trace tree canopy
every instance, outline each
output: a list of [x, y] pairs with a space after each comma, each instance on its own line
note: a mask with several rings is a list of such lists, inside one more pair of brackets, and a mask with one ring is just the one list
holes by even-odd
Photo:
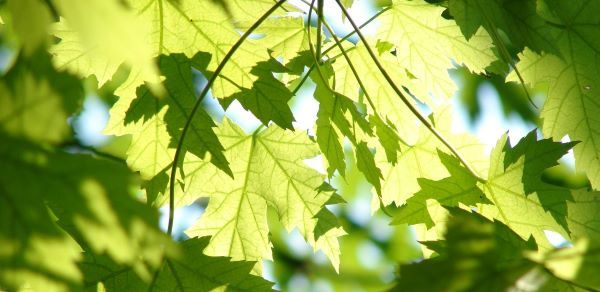
[[[395, 0], [370, 3], [374, 14], [359, 23], [353, 0], [272, 1], [254, 0], [2, 0], [0, 12], [0, 291], [209, 291], [216, 290], [263, 291], [291, 288], [292, 273], [322, 278], [325, 271], [343, 283], [327, 286], [333, 290], [468, 291], [600, 291], [600, 176], [600, 0]], [[483, 114], [484, 103], [476, 94], [484, 84], [497, 92], [502, 111], [536, 127], [518, 141], [499, 131], [491, 151], [474, 133], [455, 131], [456, 107], [463, 107], [474, 121]], [[105, 143], [87, 143], [76, 129], [89, 99], [98, 99], [109, 107]], [[360, 241], [366, 237], [384, 251], [391, 278], [383, 270], [371, 269], [376, 280], [360, 278], [361, 269], [353, 266], [350, 255], [363, 253]], [[351, 219], [351, 205], [370, 206], [370, 220], [382, 220], [392, 235], [380, 240]], [[319, 270], [283, 249], [291, 232], [307, 244], [309, 254], [322, 254]], [[202, 206], [202, 215], [181, 233], [175, 230], [186, 206]], [[562, 158], [571, 152], [575, 158], [571, 165]], [[311, 121], [307, 130], [297, 121], [307, 118]], [[346, 35], [335, 22], [351, 28]], [[315, 104], [314, 110], [300, 105], [307, 102]], [[549, 235], [564, 239], [559, 246]], [[237, 117], [235, 112], [245, 112], [250, 118]], [[359, 193], [368, 194], [368, 200], [359, 200]], [[259, 125], [249, 130], [252, 119]]]

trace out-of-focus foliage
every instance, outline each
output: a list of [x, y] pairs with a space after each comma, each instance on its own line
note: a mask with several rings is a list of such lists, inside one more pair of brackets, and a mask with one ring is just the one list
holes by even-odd
[[[313, 290], [500, 291], [511, 290], [574, 291], [599, 289], [600, 195], [600, 105], [600, 2], [580, 0], [401, 0], [373, 2], [376, 14], [362, 25], [347, 11], [356, 1], [338, 0], [287, 3], [283, 0], [0, 0], [0, 290], [73, 291], [108, 291]], [[456, 130], [453, 97], [460, 99], [473, 122], [485, 117], [483, 87], [495, 90], [503, 113], [539, 127], [515, 143], [506, 134], [489, 131], [498, 141], [490, 153], [476, 136]], [[112, 135], [102, 144], [88, 143], [82, 130], [87, 102], [99, 99], [109, 106], [105, 135]], [[342, 36], [332, 24], [337, 19], [352, 25], [352, 34]], [[201, 218], [184, 218], [189, 205], [202, 207]], [[323, 5], [339, 19], [314, 15]], [[379, 23], [368, 36], [359, 28], [373, 21]], [[181, 221], [189, 221], [181, 231], [172, 227]]]

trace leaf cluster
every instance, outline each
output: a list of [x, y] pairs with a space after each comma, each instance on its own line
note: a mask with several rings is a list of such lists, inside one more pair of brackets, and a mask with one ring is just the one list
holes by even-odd
[[[349, 179], [349, 159], [373, 188], [371, 209], [389, 215], [391, 225], [413, 225], [425, 256], [419, 263], [401, 263], [392, 290], [429, 291], [600, 290], [598, 250], [600, 239], [600, 102], [600, 2], [580, 0], [450, 0], [446, 1], [396, 0], [384, 5], [370, 20], [358, 25], [348, 11], [353, 1], [327, 1], [353, 29], [347, 36], [337, 33], [324, 16], [324, 0], [294, 4], [263, 0], [9, 0], [0, 2], [0, 46], [8, 55], [1, 60], [0, 96], [0, 289], [146, 291], [270, 290], [274, 285], [261, 277], [263, 260], [273, 260], [271, 216], [288, 232], [296, 230], [313, 249], [324, 254], [336, 272], [340, 271], [341, 239], [347, 232], [327, 206], [346, 203], [330, 183], [336, 178]], [[541, 126], [514, 144], [505, 133], [489, 153], [476, 136], [452, 131], [453, 96], [459, 88], [449, 73], [457, 69], [472, 81], [489, 79], [505, 92], [522, 95], [501, 101], [508, 113], [510, 107]], [[95, 146], [87, 146], [73, 130], [73, 120], [80, 114], [84, 100], [94, 93], [113, 97], [104, 134], [124, 138], [126, 150], [110, 154]], [[584, 174], [590, 184], [579, 190], [547, 181], [544, 176], [571, 150], [575, 157], [575, 170]], [[188, 240], [172, 240], [175, 209], [192, 204], [202, 197], [209, 200], [202, 216], [184, 232]], [[299, 98], [314, 99], [318, 105], [312, 127], [303, 130], [295, 120], [304, 113], [292, 105]], [[248, 132], [232, 112], [239, 106], [256, 118], [260, 126]], [[548, 231], [562, 236], [569, 245], [557, 248], [547, 239]], [[167, 232], [159, 228], [159, 209], [167, 211]], [[322, 157], [324, 172], [308, 165], [307, 160]], [[543, 105], [530, 105], [533, 91], [543, 93]], [[374, 33], [366, 36], [362, 30], [374, 20], [380, 22]], [[462, 88], [467, 100], [473, 100], [474, 85]], [[427, 274], [440, 276], [432, 282]]]

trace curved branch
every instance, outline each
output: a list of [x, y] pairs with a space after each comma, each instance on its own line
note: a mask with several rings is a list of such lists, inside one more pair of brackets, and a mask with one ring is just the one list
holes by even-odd
[[[336, 43], [339, 47], [342, 54], [351, 68], [353, 73], [371, 106], [373, 110], [377, 117], [381, 119], [364, 86], [348, 56], [340, 41], [333, 30], [323, 18], [323, 23], [334, 39]], [[312, 68], [316, 68], [319, 76], [326, 88], [335, 96], [336, 94], [334, 90], [329, 86], [328, 82], [325, 78], [320, 68], [319, 57], [315, 52], [310, 36], [310, 27], [308, 33], [309, 47], [315, 63]], [[388, 212], [383, 201], [381, 194], [377, 193], [380, 205], [380, 209], [384, 212], [383, 213], [391, 218], [394, 216]], [[315, 0], [311, 1], [309, 10], [308, 23], [310, 23], [311, 16], [312, 14], [312, 10], [315, 10], [314, 5]], [[351, 140], [355, 147], [357, 146], [355, 141]], [[322, 13], [321, 11], [317, 11], [317, 13]], [[317, 16], [322, 18], [322, 15]]]
[[287, 0], [280, 0], [261, 16], [240, 38], [230, 49], [223, 58], [203, 89], [196, 101], [187, 119], [178, 142], [171, 168], [171, 173], [169, 185], [169, 217], [167, 233], [170, 235], [172, 231], [174, 216], [174, 205], [175, 183], [175, 178], [177, 166], [181, 155], [183, 143], [192, 120], [200, 105], [205, 96], [206, 96], [212, 85], [230, 59], [242, 44], [249, 36], [255, 30], [278, 8]]
[[[358, 28], [363, 28], [377, 18], [382, 14], [391, 8], [389, 6], [380, 10], [370, 18], [360, 25], [359, 24]], [[340, 43], [346, 40], [352, 36], [356, 33], [356, 30], [353, 30], [353, 31], [349, 33], [340, 39]], [[336, 45], [334, 44], [328, 48], [323, 51], [323, 54], [325, 54], [332, 50]], [[307, 4], [306, 0], [303, 0], [304, 3]]]
[[452, 153], [479, 182], [486, 182], [486, 179], [481, 178], [453, 146], [448, 141], [442, 134], [435, 129], [435, 128], [418, 110], [401, 91], [391, 78], [376, 56], [366, 39], [346, 9], [339, 0], [336, 0], [336, 2], [344, 14], [355, 30], [361, 40], [364, 44], [371, 58], [388, 83], [392, 88], [401, 100], [421, 123], [441, 142], [449, 149]]

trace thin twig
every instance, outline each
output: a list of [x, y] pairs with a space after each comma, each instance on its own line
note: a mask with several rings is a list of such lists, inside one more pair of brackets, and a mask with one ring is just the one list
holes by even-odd
[[[321, 50], [322, 44], [322, 33], [323, 11], [324, 0], [317, 0], [317, 36], [316, 53], [316, 57], [319, 63], [322, 61], [322, 54]], [[310, 32], [310, 27], [309, 30]]]
[[486, 180], [480, 177], [471, 167], [468, 163], [452, 145], [444, 137], [417, 109], [401, 91], [381, 64], [364, 36], [346, 9], [339, 0], [336, 0], [336, 2], [348, 20], [351, 24], [361, 40], [364, 44], [371, 58], [374, 62], [383, 76], [401, 100], [413, 114], [438, 140], [443, 143], [476, 179], [481, 182], [486, 182]]
[[[353, 73], [365, 95], [378, 118], [382, 119], [377, 112], [375, 107], [370, 98], [364, 86], [350, 60], [335, 33], [325, 20], [322, 21], [334, 39], [336, 43], [339, 47], [344, 57], [351, 68]], [[330, 87], [321, 70], [319, 63], [315, 63], [315, 67], [317, 70], [318, 74], [324, 85], [331, 93], [332, 95], [336, 96], [336, 92]], [[380, 208], [383, 212], [383, 213], [393, 219], [393, 216], [386, 210], [384, 202], [383, 204], [383, 199], [380, 193], [376, 193], [380, 204]], [[312, 43], [310, 37], [310, 29], [309, 32], [309, 47], [314, 60], [317, 62], [317, 56], [314, 51]], [[314, 4], [315, 0], [310, 3], [310, 9], [308, 18], [309, 24], [312, 13], [310, 13], [314, 8]], [[355, 139], [350, 139], [354, 146], [357, 146]]]
[[[82, 144], [81, 142], [77, 140], [72, 140], [74, 141], [69, 141], [61, 144], [60, 147], [64, 149], [65, 148], [69, 148], [71, 147], [83, 153], [87, 152], [93, 155], [104, 158], [112, 160], [116, 162], [126, 164], [126, 160], [122, 158], [109, 153], [105, 152], [99, 150], [94, 147]], [[66, 149], [64, 150], [68, 150], [70, 149]]]
[[167, 233], [170, 235], [172, 232], [174, 214], [175, 178], [177, 166], [180, 158], [183, 147], [183, 143], [194, 116], [198, 109], [202, 101], [208, 92], [218, 76], [233, 55], [242, 44], [250, 35], [255, 30], [278, 8], [287, 0], [280, 0], [260, 17], [240, 38], [231, 48], [223, 58], [203, 89], [196, 101], [187, 119], [178, 142], [171, 168], [171, 173], [169, 185], [170, 190], [169, 197], [169, 217]]

